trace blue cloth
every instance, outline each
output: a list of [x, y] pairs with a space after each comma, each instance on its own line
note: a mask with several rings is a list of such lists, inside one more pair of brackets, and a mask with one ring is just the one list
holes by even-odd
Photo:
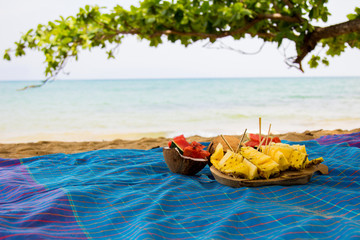
[[170, 172], [165, 164], [161, 148], [150, 150], [103, 150], [72, 154], [56, 154], [16, 160], [12, 159], [0, 159], [0, 239], [360, 239], [360, 149], [344, 143], [327, 145], [321, 145], [316, 141], [301, 142], [306, 145], [310, 159], [322, 156], [330, 170], [328, 175], [315, 174], [307, 185], [291, 186], [276, 186], [232, 188], [221, 184], [214, 180], [207, 166], [195, 176], [186, 176]]

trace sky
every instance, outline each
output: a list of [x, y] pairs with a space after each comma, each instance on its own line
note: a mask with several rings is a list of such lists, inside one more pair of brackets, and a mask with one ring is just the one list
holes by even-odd
[[[122, 79], [145, 78], [216, 78], [239, 77], [290, 77], [325, 76], [360, 76], [359, 61], [360, 50], [349, 49], [339, 57], [330, 58], [330, 67], [320, 66], [316, 69], [310, 69], [307, 65], [310, 56], [303, 61], [305, 74], [294, 68], [289, 68], [284, 62], [283, 49], [278, 49], [275, 44], [266, 44], [260, 53], [255, 55], [244, 55], [234, 51], [222, 49], [210, 49], [203, 46], [208, 42], [204, 41], [194, 44], [186, 48], [176, 43], [165, 43], [156, 48], [150, 47], [147, 41], [140, 41], [134, 36], [126, 37], [120, 46], [115, 59], [108, 60], [105, 51], [97, 49], [89, 51], [85, 50], [81, 53], [77, 62], [73, 60], [69, 61], [63, 72], [57, 79], [71, 80], [82, 79]], [[62, 16], [66, 17], [77, 13], [79, 8], [87, 4], [105, 6], [110, 8], [118, 4], [128, 8], [131, 4], [137, 5], [138, 1], [134, 0], [104, 0], [100, 1], [88, 0], [30, 0], [0, 0], [0, 30], [1, 34], [0, 41], [0, 80], [44, 80], [44, 58], [40, 53], [33, 51], [28, 51], [25, 57], [15, 58], [10, 62], [2, 60], [4, 50], [14, 46], [14, 42], [19, 40], [22, 34], [41, 23], [42, 24], [55, 20]], [[359, 0], [329, 0], [328, 8], [332, 14], [329, 24], [346, 21], [346, 15], [354, 11], [355, 6], [360, 6]], [[248, 52], [253, 52], [258, 50], [263, 42], [256, 40], [235, 41], [230, 39], [225, 39], [224, 42], [233, 48]], [[291, 49], [287, 51], [287, 56], [291, 56], [295, 53]]]

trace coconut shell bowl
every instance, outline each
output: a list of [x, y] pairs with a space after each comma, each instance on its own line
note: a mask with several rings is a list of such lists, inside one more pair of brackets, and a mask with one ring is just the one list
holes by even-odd
[[194, 175], [201, 171], [208, 163], [208, 159], [193, 158], [185, 156], [184, 156], [175, 148], [164, 147], [163, 149], [163, 153], [165, 161], [168, 167], [171, 171], [171, 172], [186, 175], [190, 175], [188, 176]]

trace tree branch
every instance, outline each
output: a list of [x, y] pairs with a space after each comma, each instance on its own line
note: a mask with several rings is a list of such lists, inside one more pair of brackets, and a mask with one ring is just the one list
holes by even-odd
[[[283, 1], [290, 9], [294, 9], [294, 5], [291, 0], [283, 0]], [[299, 22], [303, 22], [305, 20], [300, 16], [302, 15], [296, 14], [295, 14], [297, 19], [298, 19]]]
[[328, 38], [332, 38], [347, 34], [356, 32], [360, 32], [360, 19], [356, 19], [354, 20], [353, 20], [338, 24], [322, 28], [323, 27], [316, 27], [314, 31], [305, 36], [304, 41], [301, 48], [300, 53], [294, 62], [300, 65], [302, 61], [307, 55], [309, 53], [315, 48], [317, 44], [320, 40]]
[[[212, 33], [190, 32], [183, 32], [175, 30], [170, 30], [170, 29], [162, 31], [156, 32], [150, 35], [150, 38], [159, 36], [164, 35], [170, 35], [175, 34], [180, 36], [199, 37], [204, 39], [209, 38], [214, 38], [216, 39], [245, 33], [252, 27], [257, 23], [262, 20], [267, 19], [277, 20], [296, 23], [296, 22], [300, 22], [298, 18], [289, 16], [285, 16], [276, 12], [275, 14], [260, 14], [246, 25], [242, 28], [231, 31], [221, 31], [217, 33]], [[129, 34], [134, 35], [141, 34], [139, 29], [134, 29], [127, 31], [116, 31], [117, 34]], [[274, 34], [266, 33], [260, 33], [257, 35], [264, 37], [274, 37]]]

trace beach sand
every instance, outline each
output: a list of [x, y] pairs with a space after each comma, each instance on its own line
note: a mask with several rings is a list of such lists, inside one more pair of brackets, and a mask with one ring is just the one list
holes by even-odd
[[[0, 158], [22, 158], [59, 153], [64, 153], [66, 154], [83, 152], [104, 149], [142, 149], [146, 150], [154, 148], [166, 146], [170, 138], [159, 137], [157, 138], [142, 138], [138, 140], [124, 140], [118, 139], [111, 141], [68, 142], [50, 141], [44, 141], [24, 143], [0, 144]], [[291, 132], [277, 135], [283, 140], [296, 141], [301, 141], [315, 139], [325, 135], [343, 134], [347, 134], [355, 132], [360, 132], [360, 128], [350, 130], [324, 130], [306, 131], [302, 133]], [[207, 138], [198, 136], [187, 137], [188, 141], [211, 142], [213, 138]]]

